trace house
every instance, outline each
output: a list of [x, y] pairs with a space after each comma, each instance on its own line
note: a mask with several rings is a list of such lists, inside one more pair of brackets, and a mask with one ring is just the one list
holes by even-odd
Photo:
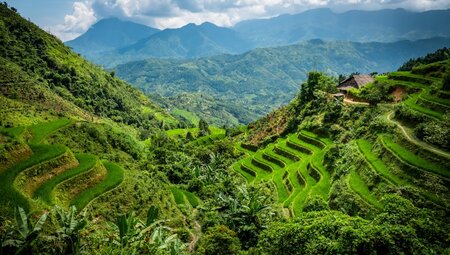
[[370, 75], [365, 74], [363, 75], [353, 75], [343, 81], [337, 86], [338, 90], [342, 93], [347, 94], [348, 90], [354, 88], [358, 89], [369, 83], [371, 83], [375, 81], [373, 77]]

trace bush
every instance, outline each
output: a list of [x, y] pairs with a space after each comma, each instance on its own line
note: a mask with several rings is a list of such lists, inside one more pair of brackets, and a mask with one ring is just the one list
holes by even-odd
[[236, 233], [227, 227], [223, 225], [219, 225], [208, 229], [204, 237], [200, 243], [198, 250], [199, 254], [231, 255], [238, 254], [241, 250], [241, 245]]
[[304, 205], [303, 210], [304, 212], [321, 211], [325, 210], [329, 210], [328, 204], [319, 196], [313, 196], [308, 199]]
[[421, 123], [414, 129], [415, 135], [420, 139], [428, 143], [430, 143], [446, 149], [450, 149], [450, 140], [447, 138], [450, 137], [450, 127], [448, 124], [437, 121], [431, 121], [429, 122]]

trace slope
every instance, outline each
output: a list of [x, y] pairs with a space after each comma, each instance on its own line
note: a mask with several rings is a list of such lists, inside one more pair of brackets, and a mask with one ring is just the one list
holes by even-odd
[[[96, 66], [88, 62], [65, 46], [62, 42], [12, 11], [2, 5], [0, 9], [0, 32], [3, 42], [0, 46], [0, 77], [2, 101], [12, 100], [24, 104], [24, 108], [37, 107], [35, 112], [49, 113], [72, 116], [92, 120], [95, 116], [106, 117], [125, 124], [148, 127], [158, 125], [159, 121], [149, 118], [149, 115], [143, 112], [143, 106], [165, 114], [162, 110], [155, 106], [139, 91]], [[25, 115], [25, 111], [18, 110], [4, 114], [8, 119], [2, 118], [3, 124], [7, 121], [19, 121], [21, 115]]]
[[[217, 105], [212, 104], [211, 109], [219, 108], [224, 110], [232, 116], [225, 116], [232, 124], [236, 119], [241, 123], [247, 123], [290, 101], [298, 90], [298, 84], [305, 79], [309, 70], [321, 70], [330, 74], [346, 74], [354, 72], [367, 73], [375, 71], [384, 72], [396, 69], [404, 61], [408, 59], [442, 47], [450, 45], [450, 39], [440, 38], [418, 41], [403, 41], [392, 43], [356, 43], [337, 41], [327, 42], [316, 40], [305, 42], [290, 46], [253, 50], [241, 55], [224, 55], [193, 60], [150, 59], [143, 61], [132, 62], [116, 67], [117, 75], [146, 92], [158, 94], [169, 98], [166, 103], [169, 108], [190, 108], [197, 116], [205, 110], [188, 104], [192, 101], [196, 101], [199, 95], [208, 95], [204, 98], [212, 97], [218, 100]], [[218, 124], [214, 119], [210, 117], [207, 122]], [[178, 96], [184, 100], [178, 102]], [[254, 114], [246, 118], [249, 112]], [[170, 101], [177, 101], [173, 105]]]

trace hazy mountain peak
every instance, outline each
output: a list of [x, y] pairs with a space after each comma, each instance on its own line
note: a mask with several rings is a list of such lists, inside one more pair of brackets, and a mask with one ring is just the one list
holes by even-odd
[[160, 30], [130, 21], [121, 20], [115, 17], [110, 18], [102, 19], [96, 23], [85, 33], [73, 40], [66, 42], [66, 44], [78, 52], [85, 55], [98, 54], [103, 51], [113, 50], [136, 42], [142, 39], [150, 36], [158, 32]]

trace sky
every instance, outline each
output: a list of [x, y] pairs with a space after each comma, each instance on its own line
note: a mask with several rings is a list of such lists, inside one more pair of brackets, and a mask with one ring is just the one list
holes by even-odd
[[136, 22], [160, 29], [180, 27], [189, 23], [199, 24], [208, 21], [220, 26], [231, 26], [243, 20], [259, 18], [267, 18], [289, 13], [296, 13], [315, 8], [329, 8], [337, 12], [352, 10], [371, 10], [401, 8], [413, 11], [421, 11], [450, 8], [450, 0], [5, 0], [8, 4], [18, 9], [19, 13], [44, 29], [65, 41], [75, 38], [88, 30], [91, 25], [104, 18], [115, 17]]

